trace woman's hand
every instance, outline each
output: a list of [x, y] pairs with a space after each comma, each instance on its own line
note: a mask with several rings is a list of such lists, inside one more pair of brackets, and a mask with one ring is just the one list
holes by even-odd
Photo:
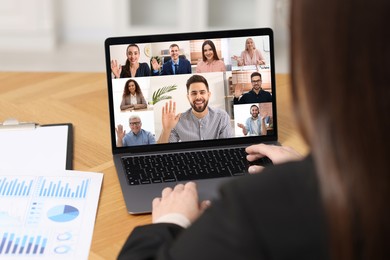
[[237, 61], [237, 65], [240, 66], [244, 65], [243, 62], [243, 61], [242, 57], [234, 55], [233, 57], [232, 55], [232, 59]]
[[176, 185], [173, 189], [169, 187], [163, 189], [161, 198], [159, 197], [154, 199], [152, 205], [153, 206], [152, 215], [153, 223], [161, 217], [168, 214], [175, 213], [180, 214], [187, 218], [191, 223], [195, 221], [211, 203], [208, 201], [198, 202], [198, 194], [195, 182], [189, 182], [185, 184], [180, 184]]
[[258, 59], [257, 61], [257, 65], [265, 65], [265, 61], [263, 60]]
[[[246, 152], [248, 153], [247, 158], [248, 161], [254, 161], [263, 157], [267, 157], [272, 160], [273, 164], [279, 164], [290, 161], [294, 161], [302, 159], [302, 156], [296, 151], [292, 148], [287, 146], [279, 146], [273, 145], [260, 144], [256, 145], [253, 145], [246, 148]], [[265, 167], [253, 165], [248, 168], [249, 173], [259, 173]]]
[[120, 78], [121, 69], [122, 69], [121, 65], [119, 63], [119, 66], [117, 60], [112, 60], [111, 63], [111, 68], [113, 75], [114, 73], [115, 78]]

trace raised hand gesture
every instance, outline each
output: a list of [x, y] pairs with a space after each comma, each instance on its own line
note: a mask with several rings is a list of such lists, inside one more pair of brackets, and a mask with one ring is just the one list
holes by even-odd
[[154, 58], [151, 60], [152, 70], [157, 71], [155, 70], [160, 70], [161, 66], [161, 63], [162, 62], [158, 63], [157, 59]]
[[112, 60], [111, 63], [111, 68], [113, 75], [114, 73], [115, 78], [120, 78], [120, 74], [122, 69], [122, 66], [119, 64], [118, 64], [117, 60]]
[[119, 139], [123, 139], [124, 135], [125, 137], [126, 131], [123, 130], [123, 127], [120, 123], [115, 130], [116, 130], [117, 138]]
[[240, 84], [236, 84], [234, 91], [234, 97], [237, 98], [241, 98], [239, 97], [243, 95], [243, 86]]
[[115, 128], [117, 136], [117, 145], [118, 147], [122, 147], [123, 145], [123, 139], [126, 133], [127, 132], [123, 130], [123, 126], [120, 124], [116, 127], [118, 128]]
[[165, 106], [163, 106], [162, 111], [162, 119], [163, 129], [170, 132], [176, 125], [178, 122], [181, 114], [180, 113], [176, 115], [176, 102], [172, 102], [172, 100], [168, 101], [170, 102], [166, 102]]
[[168, 102], [166, 102], [165, 106], [162, 107], [162, 124], [163, 128], [157, 143], [166, 143], [168, 142], [171, 131], [176, 125], [180, 119], [181, 113], [180, 113], [176, 115], [176, 103], [171, 100]]

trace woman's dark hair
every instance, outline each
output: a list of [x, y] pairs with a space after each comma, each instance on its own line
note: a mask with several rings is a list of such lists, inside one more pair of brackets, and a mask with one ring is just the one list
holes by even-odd
[[390, 129], [389, 113], [390, 109], [390, 58], [388, 16], [390, 9], [390, 0], [373, 0], [369, 2], [362, 0], [293, 0], [291, 16], [291, 57], [292, 91], [297, 118], [304, 136], [312, 150], [317, 169], [320, 188], [329, 230], [329, 248], [332, 259], [385, 259], [389, 257], [390, 225], [390, 169], [389, 165]]
[[128, 86], [131, 82], [134, 82], [135, 86], [135, 91], [137, 95], [143, 95], [142, 92], [142, 91], [138, 83], [134, 79], [130, 79], [128, 80], [127, 80], [125, 84], [123, 93], [123, 97], [129, 96], [130, 94], [130, 92]]
[[202, 57], [204, 62], [208, 61], [207, 60], [207, 59], [204, 53], [204, 46], [206, 45], [210, 45], [210, 46], [212, 50], [214, 55], [213, 58], [215, 60], [219, 60], [218, 54], [217, 53], [216, 48], [214, 44], [211, 40], [207, 40], [203, 42], [202, 47]]
[[[126, 62], [123, 68], [124, 71], [122, 73], [124, 78], [125, 77], [131, 77], [130, 68], [130, 62], [127, 58], [126, 60]], [[126, 49], [126, 57], [127, 57], [129, 48], [131, 47], [135, 47], [139, 50], [137, 51], [140, 52], [139, 46], [136, 44], [130, 44]]]

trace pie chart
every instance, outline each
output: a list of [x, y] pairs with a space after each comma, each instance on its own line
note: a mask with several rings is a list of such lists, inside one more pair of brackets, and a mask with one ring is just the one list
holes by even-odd
[[50, 209], [47, 213], [48, 218], [53, 221], [58, 222], [66, 222], [74, 220], [79, 214], [79, 210], [76, 208], [72, 206], [68, 205], [59, 205]]

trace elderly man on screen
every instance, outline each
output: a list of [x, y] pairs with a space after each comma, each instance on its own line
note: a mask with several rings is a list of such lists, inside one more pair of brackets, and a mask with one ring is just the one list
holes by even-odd
[[143, 129], [142, 128], [142, 123], [140, 117], [137, 115], [132, 115], [129, 119], [129, 123], [131, 131], [130, 132], [126, 134], [126, 131], [123, 130], [123, 125], [119, 124], [116, 129], [117, 139], [117, 147], [129, 146], [144, 145], [151, 144], [155, 144], [156, 142], [155, 138], [152, 133]]

